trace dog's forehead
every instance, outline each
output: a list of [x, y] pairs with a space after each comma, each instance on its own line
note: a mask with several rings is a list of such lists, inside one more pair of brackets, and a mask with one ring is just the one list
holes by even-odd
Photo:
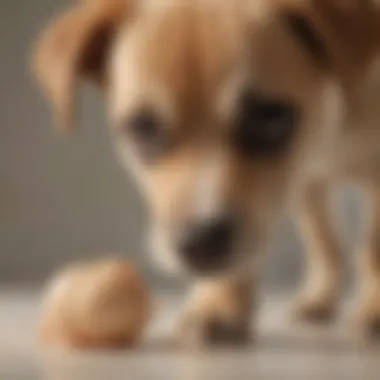
[[151, 82], [158, 81], [175, 92], [183, 91], [187, 86], [195, 83], [202, 84], [206, 87], [214, 83], [218, 77], [223, 76], [223, 71], [234, 65], [244, 42], [244, 35], [241, 23], [237, 16], [227, 12], [226, 7], [218, 6], [197, 6], [191, 7], [190, 2], [156, 5], [137, 19], [133, 25], [127, 25], [122, 31], [117, 46], [117, 60], [121, 62], [119, 66], [119, 71], [132, 70], [136, 76], [142, 76]]
[[135, 107], [138, 102], [152, 103], [168, 114], [178, 112], [181, 106], [188, 110], [208, 106], [212, 99], [222, 99], [225, 91], [229, 95], [233, 94], [232, 88], [238, 89], [246, 81], [262, 79], [270, 90], [281, 90], [283, 86], [285, 93], [289, 87], [294, 87], [292, 73], [297, 74], [298, 67], [294, 63], [294, 55], [288, 48], [289, 40], [272, 30], [274, 12], [270, 6], [274, 2], [250, 1], [235, 1], [166, 0], [146, 2], [146, 6], [131, 24], [129, 23], [122, 29], [116, 44], [112, 70], [114, 89], [113, 105], [118, 114], [128, 112], [127, 107]]

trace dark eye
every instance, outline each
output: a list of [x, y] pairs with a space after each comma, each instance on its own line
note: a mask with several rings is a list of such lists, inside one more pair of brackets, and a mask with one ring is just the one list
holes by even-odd
[[160, 124], [157, 117], [154, 113], [147, 110], [143, 110], [138, 112], [137, 112], [128, 119], [125, 128], [128, 134], [137, 141], [141, 142], [153, 140], [157, 139], [161, 133], [160, 130]]
[[253, 95], [249, 94], [243, 97], [241, 102], [240, 111], [236, 119], [234, 130], [234, 143], [236, 148], [243, 154], [252, 157], [270, 157], [284, 151], [290, 143], [291, 139], [295, 132], [297, 119], [295, 107], [289, 103], [278, 101], [263, 101]]
[[163, 153], [163, 151], [167, 148], [169, 140], [168, 132], [164, 127], [159, 117], [153, 112], [145, 109], [137, 112], [127, 119], [124, 123], [123, 130], [135, 145], [138, 152], [144, 159], [149, 160], [154, 158]]

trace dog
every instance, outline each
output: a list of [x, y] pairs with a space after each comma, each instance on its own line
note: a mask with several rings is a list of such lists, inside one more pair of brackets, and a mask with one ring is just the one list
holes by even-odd
[[380, 334], [380, 124], [380, 67], [378, 63], [380, 40], [380, 5], [372, 0], [89, 0], [80, 2], [51, 22], [39, 37], [34, 52], [33, 69], [39, 84], [53, 106], [59, 132], [69, 132], [75, 129], [75, 98], [77, 87], [87, 79], [101, 90], [109, 113], [116, 148], [123, 163], [131, 171], [151, 213], [150, 238], [155, 257], [168, 268], [190, 276], [194, 283], [182, 320], [183, 339], [194, 344], [243, 343], [250, 339], [261, 260], [281, 213], [289, 204], [297, 217], [308, 255], [306, 279], [294, 311], [299, 319], [312, 322], [331, 321], [337, 310], [341, 292], [342, 266], [341, 251], [329, 212], [329, 197], [332, 187], [346, 181], [353, 181], [365, 191], [371, 202], [372, 217], [358, 258], [359, 294], [356, 308], [361, 328], [372, 336]]

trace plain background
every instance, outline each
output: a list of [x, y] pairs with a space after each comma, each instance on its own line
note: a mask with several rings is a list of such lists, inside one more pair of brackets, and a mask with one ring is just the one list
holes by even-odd
[[[36, 87], [28, 68], [33, 41], [49, 19], [71, 3], [63, 0], [1, 0], [0, 5], [0, 240], [0, 284], [39, 284], [54, 270], [68, 262], [86, 257], [97, 257], [106, 252], [121, 252], [135, 260], [152, 283], [156, 285], [178, 286], [179, 280], [170, 280], [152, 266], [144, 250], [144, 228], [146, 221], [144, 205], [130, 179], [121, 167], [112, 148], [100, 96], [87, 88], [82, 101], [81, 127], [76, 135], [70, 138], [60, 139], [52, 132], [52, 116], [47, 104]], [[276, 241], [268, 266], [267, 283], [274, 287], [293, 286], [299, 279], [302, 260], [302, 248], [290, 223], [286, 223]], [[339, 227], [346, 247], [354, 248], [359, 236], [359, 210], [355, 195], [346, 191], [340, 199], [342, 223]]]

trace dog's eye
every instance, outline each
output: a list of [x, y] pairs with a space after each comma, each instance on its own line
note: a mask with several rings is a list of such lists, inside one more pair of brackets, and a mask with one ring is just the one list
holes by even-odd
[[245, 95], [242, 100], [240, 111], [236, 119], [234, 130], [234, 143], [236, 148], [243, 154], [252, 158], [269, 157], [280, 153], [286, 149], [296, 129], [296, 111], [294, 106], [288, 103], [280, 101], [263, 101], [251, 95]]
[[142, 143], [148, 141], [155, 140], [159, 137], [160, 133], [160, 124], [157, 117], [153, 113], [146, 110], [144, 110], [136, 113], [129, 118], [125, 127], [128, 134], [137, 141]]
[[155, 113], [148, 110], [142, 110], [129, 117], [124, 123], [123, 130], [135, 145], [139, 154], [146, 160], [150, 160], [163, 153], [163, 151], [167, 148], [169, 139], [168, 138], [168, 134], [166, 130], [163, 126], [159, 118]]

